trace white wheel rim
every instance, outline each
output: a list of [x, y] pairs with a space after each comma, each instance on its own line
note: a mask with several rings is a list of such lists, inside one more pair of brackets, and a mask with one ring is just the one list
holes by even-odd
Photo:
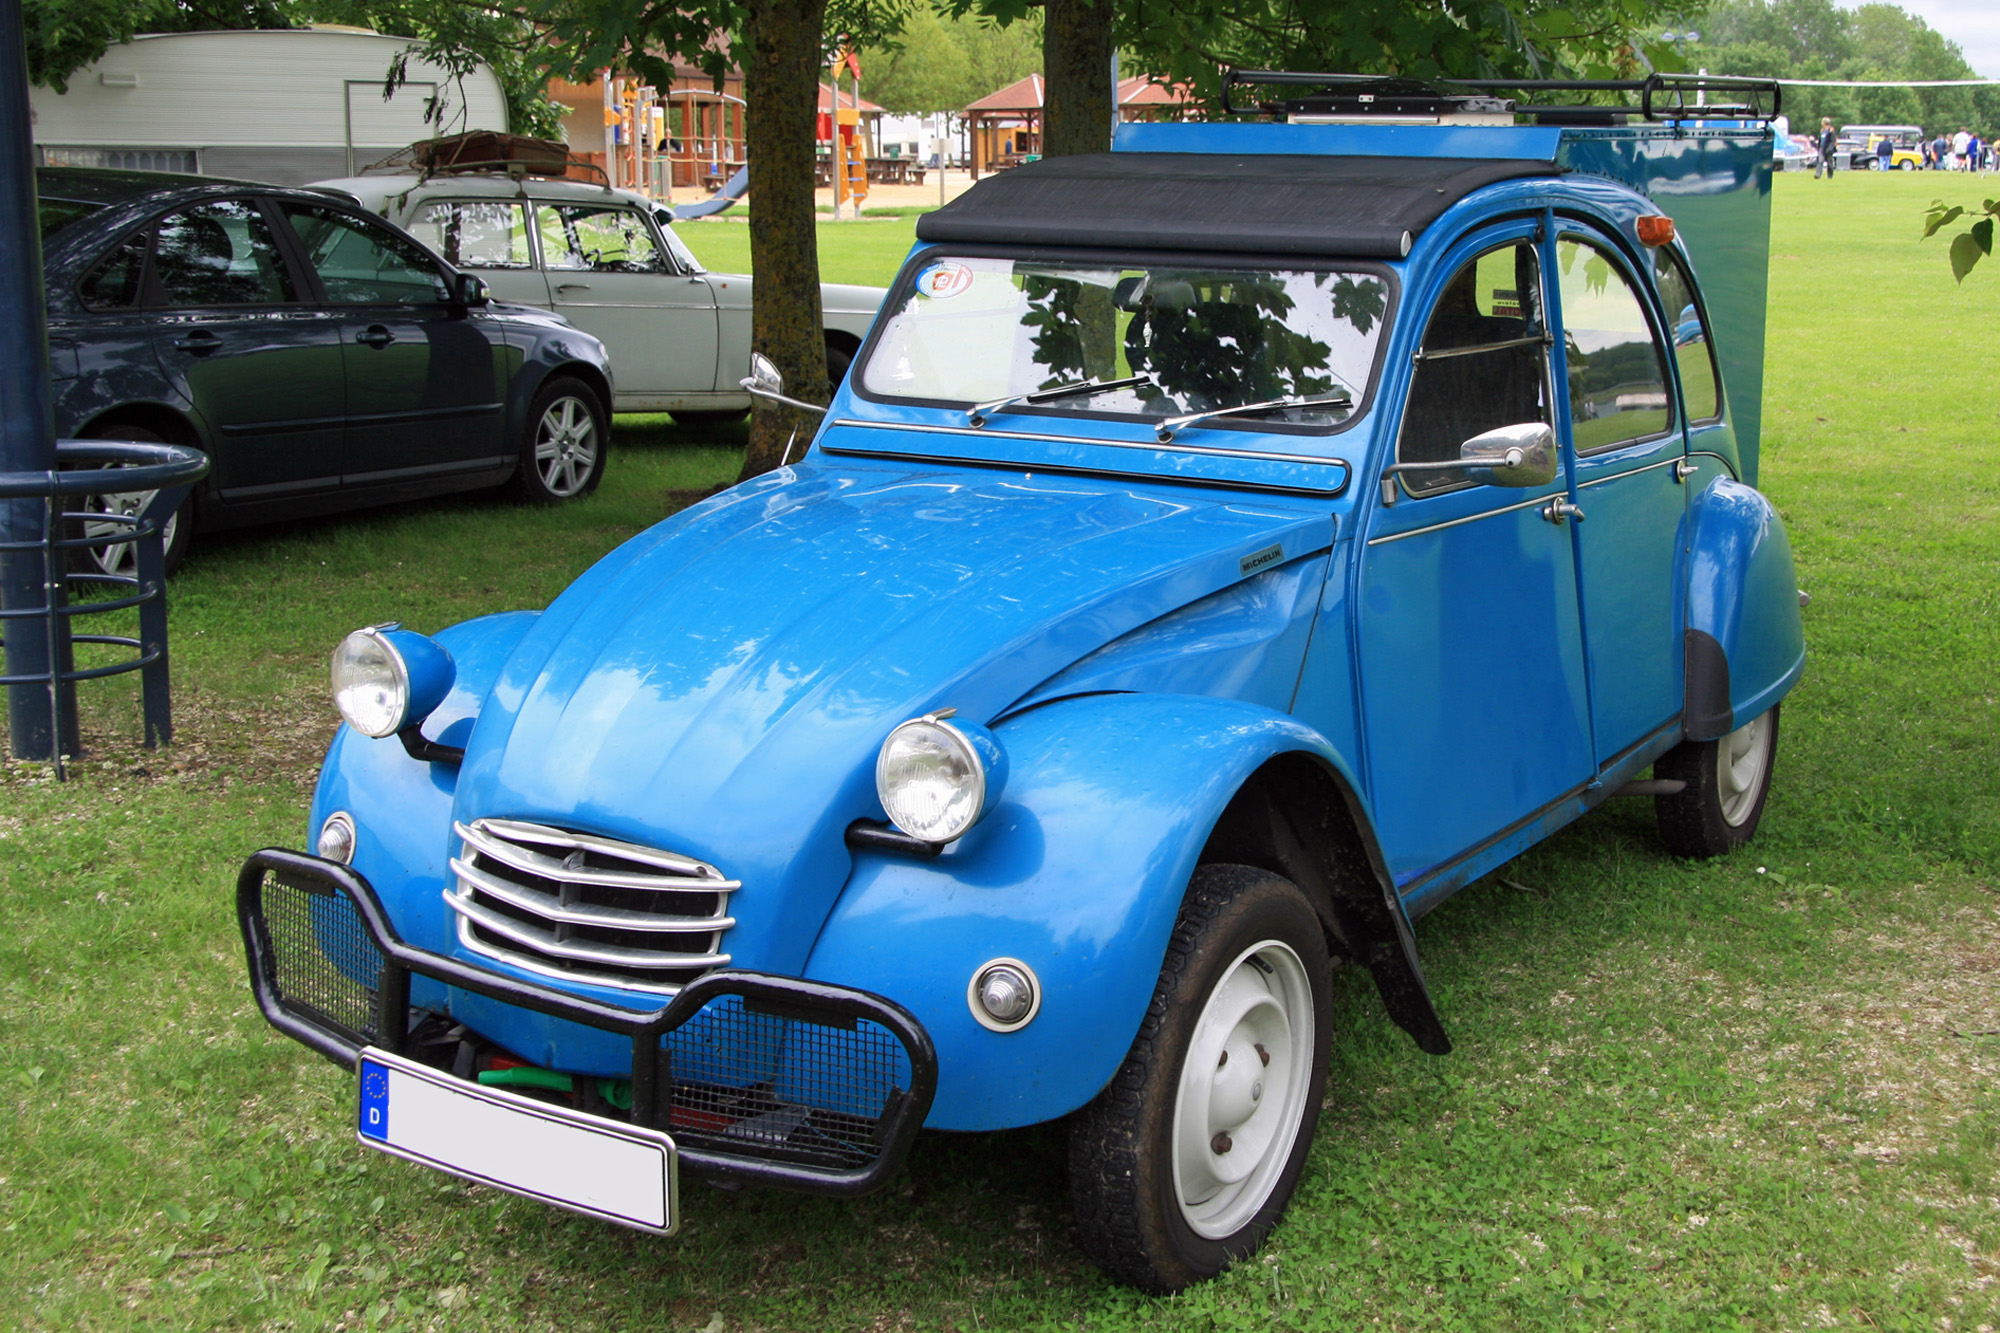
[[1209, 1239], [1226, 1239], [1245, 1228], [1270, 1198], [1289, 1159], [1304, 1116], [1316, 1041], [1312, 989], [1304, 964], [1287, 944], [1271, 939], [1248, 948], [1230, 965], [1204, 1005], [1183, 1065], [1173, 1113], [1173, 1175], [1177, 1201], [1186, 1222], [1195, 1233]]
[[1767, 712], [1722, 738], [1717, 747], [1717, 774], [1721, 811], [1725, 822], [1734, 828], [1742, 825], [1754, 810], [1770, 759], [1769, 730], [1771, 715]]
[[536, 468], [547, 491], [559, 497], [573, 496], [582, 490], [594, 470], [598, 451], [596, 421], [584, 403], [573, 397], [563, 397], [550, 404], [538, 422], [535, 449]]

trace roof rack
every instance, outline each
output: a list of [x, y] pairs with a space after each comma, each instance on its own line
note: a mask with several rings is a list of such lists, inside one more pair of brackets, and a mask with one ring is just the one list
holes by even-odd
[[[1768, 122], [1779, 116], [1782, 93], [1777, 80], [1700, 74], [1651, 74], [1641, 80], [1417, 79], [1345, 73], [1229, 69], [1223, 71], [1222, 106], [1226, 114], [1264, 113], [1278, 119], [1325, 118], [1433, 123], [1474, 121], [1492, 123], [1504, 116], [1529, 115], [1546, 124], [1611, 124], [1633, 116], [1646, 121], [1749, 120]], [[1576, 102], [1525, 106], [1499, 94], [1610, 93], [1637, 94], [1637, 104], [1600, 105]], [[1307, 87], [1316, 90], [1303, 96], [1259, 102], [1248, 108], [1231, 104], [1230, 89], [1242, 85]], [[1709, 101], [1711, 93], [1734, 100]]]
[[611, 188], [608, 174], [600, 164], [575, 156], [560, 142], [481, 131], [417, 141], [359, 169], [358, 174], [417, 171], [420, 184], [440, 175], [481, 174], [501, 175], [516, 180], [530, 176], [553, 179], [577, 179], [580, 173], [583, 183]]

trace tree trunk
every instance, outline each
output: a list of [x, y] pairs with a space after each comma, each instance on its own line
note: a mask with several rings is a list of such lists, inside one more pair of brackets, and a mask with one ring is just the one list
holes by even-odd
[[1045, 117], [1042, 152], [1044, 156], [1101, 153], [1109, 150], [1114, 114], [1115, 91], [1111, 80], [1113, 0], [1046, 0], [1044, 33]]
[[[753, 276], [752, 343], [781, 370], [787, 395], [825, 403], [828, 392], [816, 234], [814, 179], [817, 105], [825, 0], [750, 0], [745, 32], [746, 151], [751, 170], [750, 229]], [[792, 457], [798, 457], [820, 422], [818, 415], [757, 400], [741, 480], [778, 467], [790, 443]]]

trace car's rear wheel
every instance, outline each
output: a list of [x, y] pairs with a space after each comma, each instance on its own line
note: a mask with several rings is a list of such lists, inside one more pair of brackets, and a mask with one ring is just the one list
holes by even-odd
[[1906, 159], [1898, 164], [1898, 169], [1905, 171], [1912, 171], [1916, 169], [1916, 163], [1910, 160]]
[[1654, 765], [1655, 778], [1682, 781], [1681, 791], [1656, 797], [1656, 812], [1661, 838], [1673, 855], [1689, 858], [1714, 857], [1750, 841], [1758, 827], [1772, 781], [1779, 728], [1779, 707], [1774, 707], [1715, 741], [1683, 742]]
[[566, 375], [551, 378], [537, 394], [528, 412], [519, 465], [508, 487], [517, 498], [531, 503], [552, 504], [584, 495], [595, 489], [601, 479], [607, 456], [608, 430], [604, 409], [596, 394], [583, 381]]
[[[76, 523], [73, 535], [104, 543], [72, 551], [71, 567], [84, 572], [134, 577], [137, 570], [136, 543], [109, 540], [130, 534], [132, 527], [109, 516], [135, 517], [151, 504], [158, 491], [146, 490], [81, 497], [78, 509], [86, 515], [104, 515], [98, 518], [86, 517]], [[179, 568], [190, 544], [194, 528], [193, 505], [191, 494], [166, 519], [162, 528], [165, 573], [170, 576]], [[80, 438], [147, 443], [168, 443], [160, 432], [135, 424], [101, 423], [88, 428]]]
[[1330, 964], [1320, 921], [1298, 887], [1272, 873], [1244, 866], [1204, 866], [1190, 884], [1150, 1006], [1126, 1059], [1108, 1086], [1073, 1119], [1071, 1133], [1072, 1196], [1085, 1249], [1115, 1279], [1155, 1292], [1173, 1292], [1214, 1275], [1257, 1249], [1278, 1221], [1297, 1184], [1316, 1125], [1327, 1072]]

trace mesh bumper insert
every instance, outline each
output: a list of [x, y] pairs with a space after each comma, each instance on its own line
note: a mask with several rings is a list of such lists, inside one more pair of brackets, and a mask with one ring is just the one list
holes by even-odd
[[346, 866], [274, 848], [252, 855], [238, 877], [238, 908], [254, 990], [266, 1019], [281, 1031], [350, 1068], [364, 1045], [400, 1053], [421, 1015], [408, 1009], [409, 976], [422, 975], [473, 993], [626, 1036], [633, 1042], [631, 1120], [672, 1133], [686, 1171], [833, 1194], [862, 1193], [883, 1183], [901, 1163], [930, 1106], [936, 1079], [936, 1055], [922, 1026], [898, 1004], [863, 992], [757, 973], [717, 970], [690, 981], [666, 1007], [648, 1013], [607, 1006], [543, 985], [520, 981], [402, 943], [366, 880]]

